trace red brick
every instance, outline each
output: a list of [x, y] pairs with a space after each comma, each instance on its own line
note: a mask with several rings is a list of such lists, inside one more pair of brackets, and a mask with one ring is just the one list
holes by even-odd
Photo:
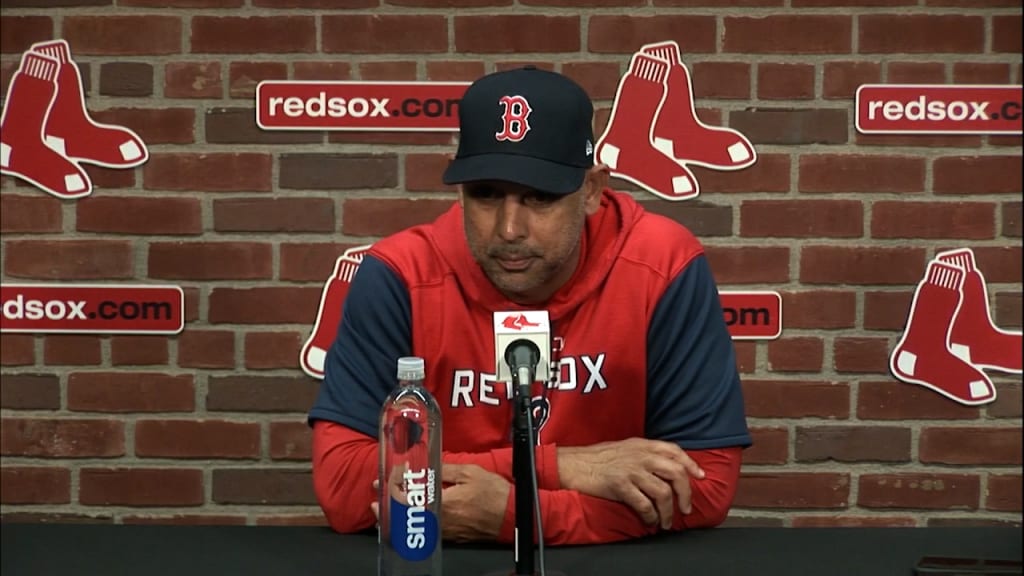
[[851, 122], [846, 109], [822, 109], [754, 108], [730, 112], [729, 126], [743, 134], [755, 145], [762, 144], [796, 145], [805, 144], [846, 144], [849, 139], [849, 127]]
[[742, 459], [744, 465], [761, 464], [785, 464], [789, 456], [789, 438], [788, 429], [783, 427], [769, 428], [762, 428], [752, 427], [750, 431], [754, 444], [743, 452]]
[[594, 100], [614, 99], [621, 75], [620, 62], [578, 62], [563, 62], [561, 68], [561, 72], [578, 83], [587, 93]]
[[758, 68], [757, 80], [758, 86], [758, 97], [762, 99], [795, 100], [815, 98], [815, 66], [804, 64], [778, 63], [759, 63]]
[[[1011, 245], [980, 247], [973, 248], [978, 271], [982, 273], [988, 283], [1020, 283], [1022, 279], [1022, 248], [1019, 243], [1015, 245]], [[953, 249], [950, 247], [944, 247], [943, 250]]]
[[247, 54], [268, 53], [307, 53], [316, 51], [316, 22], [313, 16], [290, 16], [281, 14], [270, 17], [233, 17], [193, 16], [191, 24], [190, 53]]
[[189, 374], [171, 375], [154, 372], [122, 372], [75, 372], [68, 375], [67, 392], [67, 408], [72, 411], [113, 412], [153, 412], [190, 411], [195, 408], [194, 376]]
[[303, 335], [296, 332], [250, 332], [245, 335], [245, 367], [251, 370], [289, 368], [298, 368], [299, 354], [304, 341]]
[[70, 504], [70, 470], [66, 468], [42, 467], [16, 467], [8, 465], [0, 470], [0, 501], [4, 504]]
[[367, 53], [371, 54], [444, 52], [448, 50], [448, 27], [447, 18], [442, 15], [400, 15], [360, 14], [356, 15], [322, 15], [322, 48], [325, 53]]
[[115, 189], [134, 188], [136, 183], [135, 170], [115, 169], [89, 165], [82, 165], [93, 184], [93, 195], [85, 199], [79, 200], [79, 204], [87, 199], [94, 199], [99, 196], [97, 192], [104, 189]]
[[6, 242], [4, 270], [9, 276], [67, 281], [85, 279], [129, 279], [134, 277], [134, 257], [131, 242], [118, 240], [20, 240]]
[[[715, 52], [718, 32], [715, 16], [663, 15], [655, 16], [599, 15], [590, 16], [588, 28], [587, 47], [591, 53], [618, 53], [629, 54], [639, 49], [642, 45], [669, 40], [677, 41], [684, 63], [690, 54]], [[578, 31], [568, 29], [561, 32], [575, 39], [579, 37]], [[567, 46], [561, 51], [575, 51], [580, 48]]]
[[840, 373], [856, 372], [865, 373], [888, 373], [889, 347], [889, 339], [881, 338], [847, 337], [837, 337], [834, 342], [833, 358], [835, 370]]
[[79, 494], [79, 502], [84, 505], [103, 506], [197, 506], [203, 504], [204, 498], [203, 471], [198, 469], [115, 468], [85, 468], [80, 471]]
[[148, 274], [150, 278], [202, 280], [243, 279], [266, 279], [272, 277], [272, 247], [269, 243], [233, 242], [168, 243], [160, 242], [150, 244], [148, 259]]
[[1017, 156], [974, 156], [944, 157], [935, 159], [933, 168], [934, 176], [933, 189], [936, 194], [1020, 194], [1022, 190], [1021, 157]]
[[740, 237], [778, 237], [819, 238], [823, 237], [844, 238], [862, 238], [864, 231], [864, 208], [860, 200], [817, 200], [796, 199], [792, 200], [753, 200], [742, 202], [740, 214]]
[[931, 420], [977, 419], [980, 413], [980, 408], [962, 405], [951, 401], [944, 396], [924, 387], [890, 380], [884, 381], [863, 381], [859, 383], [857, 413], [857, 417], [862, 420]]
[[1021, 464], [1022, 440], [1021, 428], [977, 428], [955, 427], [930, 427], [922, 430], [920, 434], [919, 459], [922, 463], [965, 465]]
[[837, 509], [847, 508], [850, 488], [850, 478], [848, 474], [825, 473], [748, 473], [741, 475], [733, 505], [740, 508]]
[[814, 417], [834, 419], [847, 419], [850, 413], [850, 386], [844, 383], [805, 381], [748, 380], [743, 381], [743, 391], [748, 418], [795, 418]]
[[995, 237], [996, 215], [996, 205], [992, 203], [972, 202], [925, 202], [879, 201], [873, 204], [871, 227], [871, 236], [875, 238], [909, 238], [916, 239], [939, 238], [959, 238], [975, 240], [991, 239]]
[[[341, 9], [370, 8], [379, 6], [381, 0], [253, 0], [253, 6], [265, 7], [277, 9], [285, 8], [322, 9]], [[390, 2], [392, 5], [396, 2]]]
[[917, 527], [917, 521], [911, 517], [880, 517], [876, 516], [866, 517], [840, 516], [799, 516], [792, 519], [792, 527], [823, 528], [833, 527], [856, 528], [901, 527]]
[[1002, 328], [1014, 328], [1019, 331], [1022, 325], [1022, 294], [1004, 293], [1000, 293], [995, 295], [995, 305], [992, 311], [992, 316], [996, 325]]
[[178, 335], [178, 365], [182, 367], [211, 369], [235, 367], [234, 333], [229, 331], [201, 330], [188, 330]]
[[926, 54], [983, 52], [985, 47], [985, 27], [984, 18], [980, 16], [929, 14], [866, 14], [859, 16], [859, 34], [858, 44], [860, 53], [922, 53]]
[[[194, 109], [176, 108], [162, 108], [158, 109], [110, 109], [102, 111], [91, 110], [90, 114], [96, 121], [124, 126], [135, 131], [148, 146], [160, 144], [191, 144], [195, 142], [194, 130], [195, 114]], [[153, 154], [145, 167], [154, 162]], [[119, 173], [130, 173], [124, 171]]]
[[766, 284], [788, 282], [790, 273], [789, 267], [790, 251], [787, 247], [719, 247], [707, 246], [706, 254], [719, 284]]
[[337, 259], [349, 248], [355, 247], [355, 244], [315, 243], [281, 243], [279, 251], [279, 276], [281, 280], [287, 281], [306, 282], [310, 281], [324, 283], [331, 276]]
[[64, 335], [54, 334], [45, 336], [43, 357], [44, 363], [51, 366], [56, 365], [98, 365], [102, 362], [101, 342], [98, 336], [82, 335]]
[[275, 460], [290, 460], [309, 461], [311, 457], [312, 436], [310, 427], [304, 422], [270, 422], [270, 457]]
[[286, 131], [272, 130], [264, 130], [258, 127], [253, 120], [255, 112], [253, 108], [207, 108], [204, 117], [206, 143], [211, 144], [261, 144], [282, 145], [314, 143], [319, 145], [324, 139], [322, 132], [293, 130]]
[[315, 319], [322, 291], [321, 287], [283, 287], [249, 288], [214, 287], [209, 297], [209, 307], [208, 318], [211, 323], [254, 324], [284, 324], [297, 323], [309, 326]]
[[800, 328], [826, 330], [830, 329], [853, 328], [856, 322], [857, 298], [855, 292], [817, 291], [808, 292], [788, 292], [782, 293], [784, 320], [784, 327], [789, 328]]
[[991, 418], [1020, 418], [1024, 412], [1024, 406], [1022, 406], [1022, 389], [1020, 384], [1010, 384], [1002, 383], [998, 388], [998, 393], [995, 401], [986, 405], [986, 415]]
[[732, 207], [725, 205], [716, 205], [700, 201], [694, 202], [666, 202], [660, 200], [647, 200], [638, 202], [646, 211], [664, 216], [685, 226], [697, 237], [708, 238], [716, 236], [723, 237], [733, 237], [733, 220]]
[[883, 284], [887, 285], [916, 284], [924, 267], [925, 253], [921, 248], [850, 248], [835, 246], [804, 246], [801, 251], [801, 266], [799, 276], [801, 282], [807, 284]]
[[165, 365], [168, 361], [168, 350], [167, 339], [159, 336], [136, 335], [122, 335], [110, 337], [110, 348], [111, 362], [112, 366], [147, 365]]
[[17, 374], [7, 373], [0, 375], [0, 408], [19, 410], [57, 410], [60, 406], [60, 383], [57, 375], [25, 374]]
[[905, 326], [914, 293], [905, 291], [897, 292], [866, 292], [864, 296], [864, 308], [863, 325], [866, 330], [902, 330]]
[[836, 61], [834, 62], [826, 62], [823, 67], [823, 85], [822, 89], [823, 97], [827, 99], [854, 99], [859, 85], [881, 82], [881, 65], [876, 62]]
[[342, 233], [351, 236], [385, 236], [416, 225], [431, 222], [452, 206], [452, 200], [376, 199], [345, 199], [342, 211]]
[[247, 524], [247, 516], [204, 514], [185, 514], [168, 516], [161, 515], [155, 516], [126, 515], [122, 517], [122, 524], [149, 525], [170, 525], [203, 526], [242, 525]]
[[206, 404], [208, 411], [251, 412], [292, 412], [302, 414], [303, 419], [316, 398], [320, 387], [320, 382], [306, 377], [236, 376], [210, 376]]
[[243, 98], [251, 100], [255, 97], [256, 87], [259, 82], [266, 80], [285, 80], [288, 76], [287, 64], [283, 62], [232, 62], [229, 67], [229, 77], [228, 90], [230, 98]]
[[164, 85], [164, 96], [168, 98], [222, 98], [224, 93], [221, 66], [221, 62], [170, 62], [164, 65], [165, 76]]
[[0, 365], [5, 366], [15, 366], [30, 365], [35, 363], [35, 338], [31, 335], [0, 334]]
[[905, 473], [901, 474], [865, 474], [859, 478], [858, 506], [869, 508], [963, 509], [976, 510], [979, 504], [980, 488], [979, 476], [973, 475], [933, 473]]
[[799, 188], [800, 192], [871, 193], [903, 193], [924, 191], [925, 173], [925, 159], [917, 157], [878, 155], [802, 154], [799, 163]]
[[749, 374], [754, 373], [757, 369], [757, 343], [752, 341], [733, 341], [736, 358], [736, 362], [738, 369], [741, 374]]
[[524, 60], [526, 59], [519, 59], [515, 60], [499, 60], [494, 63], [495, 71], [502, 71], [522, 68], [525, 66], [534, 66], [538, 69], [550, 71], [555, 71], [555, 65], [551, 61], [547, 61], [536, 59]]
[[57, 198], [46, 196], [23, 196], [4, 193], [0, 198], [0, 233], [10, 234], [15, 233], [35, 233], [58, 232], [62, 230], [62, 204]]
[[405, 191], [433, 191], [454, 192], [456, 187], [445, 185], [441, 180], [441, 175], [449, 163], [449, 154], [421, 154], [407, 153], [405, 157]]
[[201, 201], [197, 198], [149, 197], [90, 197], [79, 201], [75, 205], [77, 230], [83, 232], [93, 232], [142, 235], [192, 235], [201, 234], [203, 230]]
[[314, 80], [318, 81], [335, 80], [347, 80], [351, 78], [351, 64], [348, 62], [334, 62], [307, 61], [303, 62], [293, 62], [293, 80]]
[[1012, 15], [992, 15], [992, 51], [999, 53], [1020, 54], [1022, 51], [1022, 17], [1020, 13]]
[[52, 18], [41, 16], [15, 16], [5, 14], [0, 20], [0, 52], [5, 54], [22, 53], [28, 50], [33, 43], [51, 40], [54, 36], [54, 24]]
[[923, 84], [928, 83], [946, 83], [946, 68], [944, 63], [940, 62], [890, 62], [887, 67], [888, 71], [887, 78], [889, 83]]
[[312, 505], [317, 503], [312, 484], [311, 474], [308, 469], [288, 469], [273, 468], [269, 469], [214, 469], [212, 473], [212, 501], [219, 504], [255, 504], [266, 505], [303, 504]]
[[217, 192], [228, 192], [245, 191], [268, 192], [272, 189], [271, 177], [272, 159], [269, 154], [257, 153], [212, 153], [208, 154], [153, 154], [143, 170], [144, 188], [150, 190], [163, 190], [182, 191], [197, 190]]
[[820, 338], [812, 337], [791, 337], [772, 341], [767, 344], [768, 363], [769, 369], [773, 372], [820, 372], [823, 359], [823, 342]]
[[233, 198], [231, 199], [216, 199], [213, 203], [213, 219], [214, 229], [218, 232], [276, 232], [299, 233], [321, 232], [334, 233], [336, 220], [334, 202], [332, 198]]
[[[370, 132], [350, 131], [328, 132], [328, 143], [382, 144], [389, 145], [429, 145], [452, 146], [456, 144], [457, 135], [453, 132], [386, 132], [374, 131]], [[395, 172], [397, 179], [397, 162]]]
[[724, 18], [724, 33], [723, 52], [751, 53], [786, 53], [807, 54], [850, 53], [852, 45], [852, 18], [848, 16], [810, 15], [791, 16], [774, 15], [760, 18], [728, 16]]
[[72, 57], [82, 54], [97, 55], [130, 55], [134, 57], [149, 55], [178, 54], [182, 52], [182, 22], [180, 17], [151, 15], [141, 16], [117, 16], [113, 15], [93, 16], [68, 16], [62, 19], [62, 36], [73, 49]]
[[254, 459], [260, 456], [260, 424], [253, 422], [233, 422], [213, 420], [139, 420], [135, 426], [135, 455], [144, 458], [193, 458], [216, 459]]
[[738, 171], [714, 171], [696, 166], [692, 166], [692, 171], [700, 183], [703, 193], [738, 193], [742, 194], [764, 192], [786, 193], [791, 189], [790, 172], [791, 165], [789, 154], [765, 154], [758, 156], [756, 163], [751, 167]]
[[410, 61], [390, 61], [386, 62], [366, 62], [359, 65], [360, 78], [364, 80], [377, 81], [397, 81], [401, 80], [412, 81], [416, 80], [418, 75], [418, 66], [416, 62]]
[[134, 6], [158, 8], [228, 8], [239, 7], [243, 5], [244, 0], [118, 0], [118, 4], [122, 6]]
[[279, 187], [285, 189], [319, 189], [335, 191], [341, 189], [357, 189], [394, 188], [398, 183], [398, 157], [394, 154], [339, 154], [302, 153], [298, 154], [282, 154], [279, 159]]
[[988, 486], [985, 499], [985, 509], [992, 510], [1014, 512], [1020, 512], [1022, 508], [1022, 479], [1021, 475], [990, 474], [988, 478]]
[[733, 99], [749, 100], [751, 93], [751, 64], [744, 62], [698, 62], [691, 65], [694, 97], [698, 98]]
[[911, 429], [902, 427], [859, 426], [800, 426], [796, 428], [795, 457], [796, 462], [819, 462], [823, 461], [850, 462], [909, 462], [911, 455]]
[[112, 420], [78, 419], [45, 419], [5, 417], [0, 423], [0, 452], [4, 456], [13, 456], [55, 458], [98, 458], [123, 456], [125, 452], [124, 423]]
[[957, 84], [1009, 84], [1011, 77], [1011, 69], [1008, 63], [964, 62], [958, 62], [953, 65], [953, 81]]
[[426, 61], [426, 79], [430, 81], [463, 81], [470, 82], [475, 80], [485, 74], [485, 64], [481, 61]]
[[900, 147], [907, 146], [930, 148], [948, 147], [957, 148], [979, 148], [982, 143], [981, 137], [970, 135], [941, 135], [931, 136], [924, 134], [891, 135], [881, 134], [866, 134], [856, 133], [855, 138], [856, 145], [862, 146]]
[[153, 64], [138, 62], [113, 62], [100, 65], [99, 94], [118, 97], [148, 97], [153, 95]]
[[[457, 53], [542, 53], [577, 52], [581, 49], [580, 16], [549, 16], [517, 14], [500, 16], [490, 15], [454, 16], [454, 48]], [[598, 16], [592, 16], [590, 22], [592, 35], [597, 22]]]

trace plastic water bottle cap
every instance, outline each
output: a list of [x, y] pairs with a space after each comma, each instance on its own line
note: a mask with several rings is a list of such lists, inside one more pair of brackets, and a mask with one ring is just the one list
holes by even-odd
[[425, 363], [423, 358], [417, 357], [403, 357], [398, 359], [397, 366], [397, 376], [399, 380], [420, 380], [425, 378]]

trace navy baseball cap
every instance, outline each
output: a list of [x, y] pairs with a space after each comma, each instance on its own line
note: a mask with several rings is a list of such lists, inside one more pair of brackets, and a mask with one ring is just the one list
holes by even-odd
[[443, 174], [443, 183], [454, 184], [482, 180], [496, 180], [514, 182], [540, 191], [557, 194], [568, 194], [580, 189], [587, 171], [594, 165], [593, 120], [593, 105], [588, 95], [577, 83], [563, 75], [530, 67], [488, 74], [469, 86], [459, 105], [460, 139], [456, 156]]

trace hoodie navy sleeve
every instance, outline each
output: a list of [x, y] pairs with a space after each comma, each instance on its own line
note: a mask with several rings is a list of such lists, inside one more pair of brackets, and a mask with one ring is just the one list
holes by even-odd
[[742, 393], [732, 340], [725, 323], [716, 285], [706, 258], [702, 255], [695, 258], [671, 283], [657, 304], [648, 329], [646, 437], [677, 442], [683, 449], [696, 450], [737, 446], [747, 447], [752, 443], [746, 423]]
[[324, 380], [315, 403], [309, 413], [309, 424], [321, 419], [338, 423], [376, 439], [380, 408], [397, 381], [395, 370], [397, 358], [411, 354], [411, 305], [407, 288], [394, 271], [372, 255], [367, 255], [360, 264], [345, 300], [337, 336], [327, 355]]

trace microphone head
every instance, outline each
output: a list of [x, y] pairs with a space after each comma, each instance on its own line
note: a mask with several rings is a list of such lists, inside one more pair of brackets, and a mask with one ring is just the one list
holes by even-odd
[[550, 362], [551, 354], [551, 328], [548, 311], [544, 310], [532, 311], [500, 311], [494, 313], [493, 323], [495, 342], [494, 355], [496, 380], [500, 382], [511, 382], [516, 371], [512, 364], [529, 368], [537, 381], [548, 381], [551, 376]]
[[512, 341], [505, 350], [505, 361], [513, 371], [519, 367], [525, 366], [531, 369], [531, 371], [535, 370], [541, 356], [539, 347], [531, 340], [522, 338]]

